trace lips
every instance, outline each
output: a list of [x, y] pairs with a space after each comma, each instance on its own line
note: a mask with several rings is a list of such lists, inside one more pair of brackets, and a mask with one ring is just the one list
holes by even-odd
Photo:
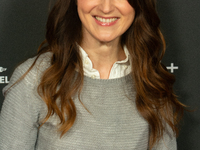
[[96, 15], [95, 19], [101, 22], [106, 23], [110, 23], [115, 21], [119, 18], [105, 18], [97, 17]]
[[113, 25], [117, 22], [119, 18], [115, 17], [105, 17], [107, 18], [104, 17], [94, 16], [95, 20], [99, 25], [104, 26], [109, 26]]

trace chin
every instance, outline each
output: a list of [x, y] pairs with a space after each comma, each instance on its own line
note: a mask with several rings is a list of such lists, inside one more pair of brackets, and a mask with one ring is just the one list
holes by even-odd
[[108, 43], [113, 41], [117, 39], [118, 38], [108, 37], [103, 37], [101, 38], [97, 38], [100, 42], [104, 43]]

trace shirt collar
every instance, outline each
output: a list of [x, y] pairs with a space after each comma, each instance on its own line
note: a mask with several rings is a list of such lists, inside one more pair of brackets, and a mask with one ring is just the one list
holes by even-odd
[[[124, 46], [123, 50], [124, 50], [126, 58], [125, 59], [120, 61], [116, 61], [113, 65], [110, 72], [109, 79], [112, 79], [122, 77], [130, 73], [131, 71], [131, 64], [130, 55], [128, 50], [126, 46]], [[79, 46], [80, 54], [82, 59], [84, 75], [92, 78], [99, 79], [100, 79], [100, 75], [99, 71], [93, 68], [93, 64], [88, 55], [83, 49], [83, 48]]]
[[[123, 47], [123, 48], [126, 58], [123, 60], [115, 62], [118, 64], [130, 64], [130, 54], [126, 46]], [[80, 53], [82, 58], [82, 62], [83, 61], [87, 59], [89, 59], [88, 55], [85, 51], [80, 45], [79, 47]]]

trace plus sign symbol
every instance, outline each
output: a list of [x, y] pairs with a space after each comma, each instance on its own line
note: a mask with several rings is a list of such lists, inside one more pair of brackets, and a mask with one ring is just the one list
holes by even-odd
[[174, 66], [174, 63], [171, 63], [171, 66], [167, 66], [167, 69], [171, 71], [171, 73], [174, 73], [174, 70], [179, 68], [177, 67], [179, 66]]

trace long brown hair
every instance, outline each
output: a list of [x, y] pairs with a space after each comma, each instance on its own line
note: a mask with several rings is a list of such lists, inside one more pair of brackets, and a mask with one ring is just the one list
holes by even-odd
[[[121, 42], [122, 46], [126, 45], [130, 53], [132, 61], [132, 75], [134, 80], [136, 93], [136, 104], [137, 108], [140, 113], [148, 123], [150, 128], [149, 149], [150, 149], [161, 139], [166, 128], [164, 121], [168, 124], [177, 136], [178, 130], [177, 125], [183, 113], [184, 105], [179, 102], [173, 91], [173, 84], [175, 80], [174, 76], [167, 71], [165, 66], [161, 62], [165, 49], [165, 42], [159, 27], [160, 21], [156, 11], [156, 4], [155, 0], [129, 0], [130, 5], [134, 8], [136, 12], [135, 19], [130, 28], [122, 35]], [[60, 120], [59, 130], [62, 136], [71, 128], [76, 118], [76, 108], [72, 98], [76, 94], [80, 95], [84, 76], [82, 62], [77, 45], [82, 40], [81, 29], [81, 23], [77, 11], [76, 0], [57, 0], [48, 17], [47, 26], [46, 39], [42, 45], [46, 42], [46, 46], [40, 47], [38, 53], [37, 58], [42, 54], [49, 51], [52, 52], [51, 65], [44, 73], [39, 86], [38, 87], [38, 92], [48, 107], [48, 112], [40, 127], [55, 113], [59, 116]], [[59, 97], [61, 107], [56, 105]], [[79, 70], [77, 74], [75, 68]]]

